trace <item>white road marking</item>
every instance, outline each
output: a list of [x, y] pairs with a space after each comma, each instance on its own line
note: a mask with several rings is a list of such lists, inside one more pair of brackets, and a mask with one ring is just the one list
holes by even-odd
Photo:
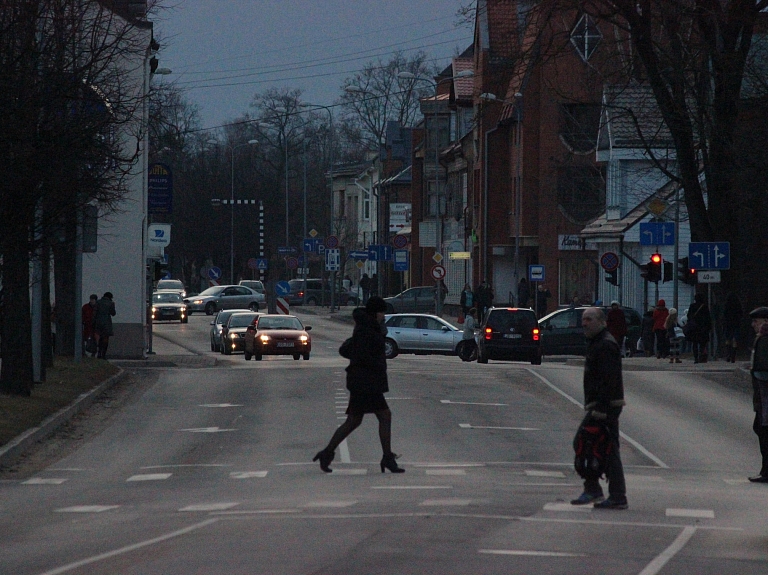
[[749, 483], [749, 479], [724, 479], [724, 482], [730, 485], [736, 485]]
[[503, 430], [507, 430], [530, 431], [539, 431], [540, 429], [536, 428], [516, 427], [494, 426], [478, 426], [472, 425], [468, 423], [460, 423], [458, 427], [465, 429], [480, 429]]
[[658, 476], [654, 476], [634, 474], [625, 474], [625, 479], [635, 481], [657, 482], [661, 482], [665, 481], [665, 478]]
[[[620, 436], [648, 458], [652, 460], [657, 466], [665, 469], [669, 469], [669, 466], [636, 441], [628, 436], [624, 432], [620, 432]], [[584, 405], [562, 390], [553, 384], [543, 376], [530, 368], [525, 368], [525, 370], [532, 374], [553, 390], [571, 402], [583, 409]]]
[[343, 463], [351, 463], [350, 454], [348, 444], [346, 439], [339, 444], [340, 461]]
[[55, 512], [64, 513], [99, 513], [119, 508], [119, 505], [81, 505], [79, 506], [73, 506], [64, 508], [56, 509]]
[[201, 404], [200, 407], [213, 408], [226, 408], [237, 407], [241, 407], [244, 405], [240, 404], [223, 403], [221, 404]]
[[179, 530], [171, 532], [161, 536], [104, 553], [62, 566], [58, 568], [41, 573], [38, 575], [59, 575], [87, 565], [127, 553], [177, 537], [207, 526], [219, 521], [219, 519], [212, 518]]
[[200, 467], [204, 468], [209, 467], [215, 468], [224, 467], [231, 467], [233, 464], [170, 464], [166, 465], [144, 466], [139, 469], [150, 469], [173, 468], [196, 468]]
[[264, 478], [268, 475], [268, 471], [253, 471], [251, 472], [232, 472], [229, 474], [231, 479], [239, 479], [260, 478]]
[[696, 527], [686, 526], [672, 544], [666, 549], [642, 570], [638, 575], [655, 575], [659, 573], [667, 562], [675, 556], [683, 548], [696, 532]]
[[165, 480], [171, 477], [173, 475], [170, 473], [157, 473], [155, 474], [140, 474], [134, 475], [130, 477], [126, 480], [127, 482], [148, 481]]
[[64, 483], [68, 480], [65, 478], [43, 478], [35, 477], [23, 482], [22, 481], [22, 485], [59, 485]]
[[471, 402], [467, 402], [447, 400], [439, 400], [442, 404], [465, 405], [489, 406], [508, 406], [508, 404], [502, 403], [491, 403]]
[[228, 502], [223, 503], [216, 503], [192, 505], [181, 508], [177, 511], [182, 512], [201, 512], [222, 511], [230, 509], [236, 506], [240, 503]]
[[526, 476], [535, 477], [550, 477], [565, 478], [565, 473], [558, 471], [549, 471], [529, 470], [525, 470], [524, 472]]
[[263, 509], [259, 510], [244, 510], [224, 511], [212, 512], [213, 515], [253, 515], [276, 514], [282, 514], [299, 513], [301, 509]]
[[412, 400], [415, 398], [411, 397], [388, 397], [385, 399], [390, 400]]
[[452, 486], [432, 486], [428, 485], [422, 486], [407, 486], [372, 486], [371, 489], [378, 489], [401, 490], [415, 490], [438, 489], [452, 489]]
[[303, 507], [314, 508], [340, 508], [349, 507], [357, 504], [359, 501], [353, 500], [351, 501], [316, 501], [308, 503]]
[[712, 519], [716, 518], [713, 510], [695, 509], [667, 508], [665, 515], [668, 517], [680, 517], [703, 518], [708, 518]]
[[366, 475], [369, 471], [366, 469], [344, 469], [334, 468], [332, 474], [333, 476], [344, 475]]
[[543, 510], [548, 511], [582, 512], [591, 512], [593, 509], [592, 505], [573, 505], [569, 503], [548, 503], [544, 505]]
[[200, 433], [216, 433], [223, 432], [236, 431], [236, 429], [224, 429], [217, 427], [205, 427], [201, 428], [196, 428], [180, 429], [179, 431], [183, 432]]
[[445, 476], [453, 475], [452, 476], [466, 475], [466, 469], [426, 469], [425, 471], [426, 475]]
[[581, 553], [553, 552], [543, 551], [510, 550], [500, 550], [482, 549], [477, 552], [483, 554], [501, 555], [522, 556], [558, 557], [585, 557], [588, 555]]
[[471, 499], [447, 498], [445, 499], [434, 499], [422, 501], [419, 505], [422, 506], [467, 506], [471, 504]]
[[417, 467], [429, 467], [433, 468], [438, 467], [454, 467], [458, 468], [463, 467], [485, 467], [485, 463], [413, 463], [412, 466]]

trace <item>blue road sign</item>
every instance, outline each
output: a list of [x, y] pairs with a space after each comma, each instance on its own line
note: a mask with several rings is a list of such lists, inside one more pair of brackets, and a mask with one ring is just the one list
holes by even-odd
[[688, 254], [690, 267], [699, 270], [726, 270], [730, 269], [730, 242], [691, 242], [689, 246]]
[[372, 261], [392, 261], [392, 246], [388, 244], [370, 244], [368, 250], [368, 259]]
[[280, 281], [275, 284], [275, 292], [277, 296], [284, 296], [289, 294], [291, 290], [290, 285], [287, 281]]
[[319, 246], [323, 244], [323, 238], [305, 238], [303, 241], [303, 251], [305, 252], [320, 253]]
[[529, 265], [529, 281], [534, 282], [541, 282], [545, 280], [545, 265]]
[[217, 280], [221, 278], [222, 274], [222, 270], [215, 266], [213, 266], [208, 269], [208, 277], [212, 280]]
[[278, 250], [278, 254], [283, 254], [281, 255], [290, 254], [296, 254], [297, 252], [297, 248], [292, 246], [281, 246], [276, 250]]
[[256, 266], [258, 270], [267, 270], [268, 268], [268, 260], [265, 258], [257, 258], [256, 262]]
[[394, 271], [403, 272], [408, 271], [409, 267], [409, 254], [408, 250], [404, 249], [398, 249], [393, 251], [393, 267]]
[[650, 246], [671, 245], [675, 245], [675, 226], [673, 222], [650, 222], [640, 224], [640, 245]]
[[348, 258], [359, 260], [367, 260], [369, 256], [369, 252], [362, 250], [356, 250], [348, 252]]

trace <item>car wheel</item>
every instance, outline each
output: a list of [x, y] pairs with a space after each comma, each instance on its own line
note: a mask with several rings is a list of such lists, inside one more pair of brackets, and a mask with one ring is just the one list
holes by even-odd
[[252, 354], [247, 351], [244, 351], [244, 358], [246, 361], [250, 361]]
[[256, 302], [252, 302], [249, 306], [249, 308], [248, 308], [250, 311], [255, 312], [259, 311], [259, 304]]
[[216, 307], [215, 303], [211, 302], [209, 302], [205, 307], [205, 311], [206, 315], [212, 315], [216, 312]]
[[398, 348], [396, 342], [389, 338], [385, 338], [385, 355], [386, 359], [394, 359], [398, 354]]
[[254, 354], [253, 357], [255, 361], [261, 361], [263, 356], [261, 355], [263, 354]]
[[229, 345], [222, 344], [222, 353], [225, 355], [231, 355], [232, 352], [230, 347], [229, 346]]
[[294, 360], [299, 360], [301, 356], [298, 354], [294, 354], [293, 357]]
[[304, 360], [308, 360], [310, 359], [310, 355], [309, 353], [305, 353], [304, 355], [303, 353], [303, 358]]

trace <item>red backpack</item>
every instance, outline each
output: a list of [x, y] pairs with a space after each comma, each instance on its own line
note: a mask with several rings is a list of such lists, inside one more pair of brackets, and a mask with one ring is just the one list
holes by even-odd
[[598, 478], [604, 475], [607, 470], [608, 460], [613, 448], [613, 442], [607, 426], [603, 423], [592, 420], [588, 422], [582, 422], [576, 434], [573, 444], [575, 455], [574, 466], [577, 473], [583, 478]]

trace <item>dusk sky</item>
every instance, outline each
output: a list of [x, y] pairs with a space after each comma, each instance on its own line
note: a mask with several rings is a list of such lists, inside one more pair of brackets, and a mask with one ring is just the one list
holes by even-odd
[[451, 57], [471, 45], [473, 30], [466, 25], [457, 28], [457, 9], [469, 0], [390, 0], [383, 2], [351, 0], [165, 0], [168, 9], [153, 17], [156, 38], [161, 42], [160, 67], [171, 68], [173, 75], [155, 77], [154, 82], [173, 82], [187, 90], [186, 99], [199, 107], [204, 128], [215, 128], [248, 111], [253, 95], [272, 87], [302, 88], [304, 102], [328, 105], [338, 98], [343, 80], [361, 69], [366, 63], [380, 59], [387, 62], [397, 49], [409, 57], [421, 49], [442, 69], [450, 63]]

